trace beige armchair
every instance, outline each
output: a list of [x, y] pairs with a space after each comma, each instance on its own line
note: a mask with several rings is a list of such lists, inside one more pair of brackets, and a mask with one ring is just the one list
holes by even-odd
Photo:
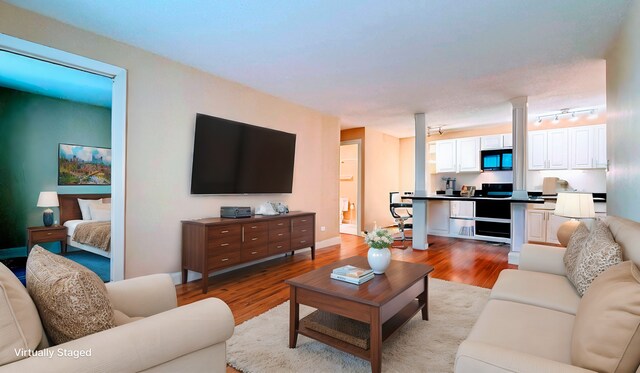
[[[37, 351], [37, 356], [32, 356], [0, 366], [0, 372], [176, 372], [226, 372], [226, 341], [233, 334], [234, 318], [229, 308], [223, 301], [213, 298], [203, 300], [177, 308], [175, 288], [168, 274], [147, 276], [106, 284], [114, 308], [131, 317], [133, 321], [102, 332]], [[7, 278], [8, 269], [0, 263], [0, 296], [9, 301], [0, 304], [0, 318], [19, 312], [21, 307], [25, 307], [24, 298], [12, 305], [10, 298], [24, 289], [15, 288], [15, 281]], [[0, 336], [0, 349], [10, 345], [14, 342], [4, 340], [8, 334], [3, 332]], [[27, 335], [21, 331], [15, 335]]]

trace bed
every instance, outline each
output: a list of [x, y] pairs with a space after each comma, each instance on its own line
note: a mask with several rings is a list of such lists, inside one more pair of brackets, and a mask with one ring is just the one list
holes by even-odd
[[91, 199], [95, 200], [107, 198], [111, 198], [111, 194], [59, 194], [60, 214], [61, 225], [67, 226], [67, 245], [105, 257], [110, 258], [111, 254], [110, 249], [111, 244], [105, 249], [74, 241], [73, 239], [73, 235], [79, 224], [91, 222], [87, 220], [82, 220], [82, 214], [78, 202], [78, 198], [85, 199]]

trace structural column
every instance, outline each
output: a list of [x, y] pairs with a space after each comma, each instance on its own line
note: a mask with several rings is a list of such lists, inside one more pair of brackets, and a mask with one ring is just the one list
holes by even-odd
[[[527, 161], [526, 163], [527, 130], [528, 117], [527, 106], [527, 97], [518, 97], [511, 100], [512, 108], [513, 170], [513, 198], [517, 198], [524, 199], [528, 198], [526, 183]], [[522, 203], [511, 203], [511, 250], [508, 257], [509, 264], [518, 264], [520, 252], [523, 244], [525, 243], [525, 232], [526, 204]]]
[[[426, 118], [424, 113], [415, 113], [415, 185], [414, 192], [416, 196], [426, 195]], [[413, 200], [413, 226], [412, 235], [413, 233], [412, 245], [413, 249], [424, 250], [428, 248], [427, 233], [427, 200]]]

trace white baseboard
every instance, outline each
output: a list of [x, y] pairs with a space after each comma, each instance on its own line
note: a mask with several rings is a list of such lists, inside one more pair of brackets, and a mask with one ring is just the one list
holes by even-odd
[[[250, 262], [240, 264], [235, 266], [229, 267], [219, 271], [211, 272], [208, 276], [213, 276], [229, 272], [241, 268], [271, 260], [284, 254], [279, 254], [272, 256]], [[332, 238], [317, 242], [315, 246], [316, 250], [331, 246], [338, 245], [341, 243], [340, 235]], [[181, 272], [172, 272], [170, 275], [175, 285], [182, 284]], [[187, 277], [187, 282], [197, 280], [203, 278], [200, 273], [189, 271]], [[303, 254], [310, 251], [310, 247], [305, 249], [295, 250], [296, 254]]]
[[518, 265], [519, 263], [520, 252], [510, 251], [508, 254], [508, 262], [509, 264]]

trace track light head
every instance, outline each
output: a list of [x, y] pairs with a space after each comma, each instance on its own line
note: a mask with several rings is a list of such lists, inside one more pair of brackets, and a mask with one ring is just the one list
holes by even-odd
[[555, 115], [554, 119], [552, 121], [553, 124], [555, 124], [559, 123], [559, 116], [557, 115]]

